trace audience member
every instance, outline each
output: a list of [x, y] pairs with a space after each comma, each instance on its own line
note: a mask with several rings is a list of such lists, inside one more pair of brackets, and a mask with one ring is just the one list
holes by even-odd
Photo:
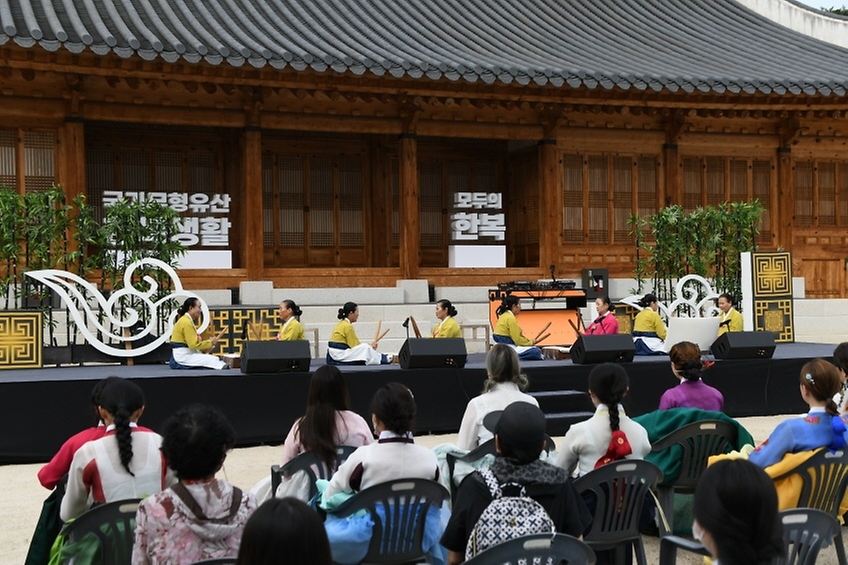
[[409, 478], [438, 479], [438, 466], [435, 454], [429, 449], [414, 444], [412, 430], [416, 407], [413, 395], [407, 387], [399, 383], [387, 383], [378, 390], [371, 403], [372, 421], [375, 431], [379, 436], [378, 442], [358, 448], [336, 471], [323, 494], [323, 500], [326, 501], [338, 493], [350, 493], [362, 490], [374, 485], [397, 479]]
[[164, 424], [161, 450], [180, 481], [168, 489], [147, 498], [140, 503], [136, 516], [135, 539], [132, 558], [133, 565], [188, 564], [205, 559], [235, 557], [238, 553], [242, 532], [249, 517], [256, 509], [256, 502], [253, 496], [215, 477], [235, 442], [235, 432], [223, 414], [211, 406], [195, 404], [179, 410]]
[[137, 385], [125, 379], [115, 379], [105, 385], [100, 396], [99, 414], [106, 426], [105, 436], [85, 444], [78, 449], [72, 460], [65, 496], [62, 501], [60, 515], [63, 521], [76, 518], [93, 505], [130, 498], [142, 498], [160, 491], [175, 481], [159, 449], [162, 437], [150, 430], [136, 425], [144, 409], [144, 395]]
[[318, 368], [311, 378], [305, 415], [294, 423], [285, 440], [281, 465], [285, 464], [299, 454], [308, 451], [315, 452], [331, 470], [335, 468], [336, 447], [343, 445], [358, 447], [372, 443], [372, 432], [366, 421], [360, 416], [349, 409], [349, 400], [348, 391], [343, 377], [337, 366], [325, 365]]
[[620, 365], [612, 363], [604, 363], [593, 368], [589, 375], [589, 396], [596, 408], [595, 414], [588, 420], [572, 425], [568, 431], [558, 455], [556, 464], [570, 474], [576, 469], [581, 476], [604, 464], [623, 458], [643, 459], [651, 449], [646, 430], [640, 425], [628, 418], [620, 403], [629, 391], [629, 380], [626, 372]]
[[[542, 505], [552, 520], [557, 532], [580, 537], [591, 522], [591, 517], [583, 502], [574, 489], [571, 481], [565, 471], [539, 459], [546, 441], [546, 423], [545, 416], [538, 407], [526, 402], [515, 402], [506, 407], [502, 412], [491, 412], [487, 418], [487, 424], [494, 429], [497, 456], [490, 469], [506, 496], [517, 496], [516, 491], [523, 486], [527, 495]], [[448, 550], [448, 564], [457, 564], [471, 556], [466, 553], [469, 537], [483, 512], [492, 500], [492, 495], [480, 471], [475, 471], [464, 479], [459, 488], [450, 519], [441, 540], [442, 545]]]
[[665, 354], [663, 350], [664, 341], [667, 335], [667, 329], [665, 324], [658, 312], [659, 304], [655, 295], [650, 293], [643, 296], [638, 305], [643, 309], [635, 316], [632, 334], [634, 341], [636, 355], [660, 355]]
[[38, 481], [47, 489], [53, 489], [69, 471], [73, 457], [77, 450], [87, 442], [102, 438], [106, 432], [106, 426], [101, 418], [99, 413], [100, 401], [100, 396], [104, 387], [119, 377], [111, 376], [97, 382], [91, 391], [91, 402], [95, 418], [95, 426], [81, 431], [71, 437], [64, 443], [51, 460], [38, 471]]
[[834, 399], [837, 405], [840, 414], [845, 414], [848, 407], [848, 376], [845, 371], [848, 370], [848, 342], [841, 342], [835, 349], [833, 353], [833, 363], [838, 369], [841, 380], [841, 385], [840, 390]]
[[250, 518], [245, 526], [238, 554], [237, 565], [277, 565], [281, 563], [288, 565], [332, 565], [332, 561], [329, 543], [323, 523], [317, 513], [303, 502], [292, 498], [270, 499], [262, 504]]
[[716, 389], [704, 383], [701, 379], [701, 374], [704, 368], [699, 346], [693, 343], [684, 341], [673, 345], [669, 353], [673, 375], [680, 380], [680, 384], [664, 393], [660, 399], [659, 410], [687, 407], [720, 412], [722, 410], [724, 401], [722, 393]]
[[505, 344], [495, 344], [488, 352], [486, 358], [487, 377], [483, 393], [469, 401], [461, 423], [456, 447], [465, 450], [471, 450], [492, 438], [493, 434], [483, 424], [484, 419], [490, 412], [502, 410], [514, 402], [525, 402], [538, 406], [538, 401], [533, 397], [524, 393], [529, 384], [526, 376], [520, 373], [518, 354], [513, 348]]
[[726, 565], [764, 565], [772, 563], [774, 558], [784, 554], [782, 526], [778, 514], [778, 501], [773, 482], [763, 470], [743, 459], [720, 460], [707, 468], [700, 479], [695, 492], [693, 506], [694, 521], [693, 534], [708, 550], [717, 564]]
[[780, 423], [766, 440], [749, 455], [749, 460], [762, 467], [767, 467], [780, 461], [786, 454], [826, 447], [832, 450], [845, 448], [848, 434], [844, 417], [840, 416], [833, 398], [840, 389], [841, 381], [838, 371], [834, 365], [822, 359], [815, 359], [803, 365], [800, 375], [800, 388], [801, 398], [809, 405], [809, 412], [804, 418], [795, 418]]

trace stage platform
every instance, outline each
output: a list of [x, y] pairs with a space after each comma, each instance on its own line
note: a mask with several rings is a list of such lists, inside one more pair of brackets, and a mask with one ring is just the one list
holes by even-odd
[[[311, 372], [324, 363], [313, 359], [309, 373], [243, 374], [237, 370], [207, 370], [175, 371], [164, 365], [109, 365], [0, 371], [0, 465], [47, 461], [70, 435], [93, 424], [93, 414], [89, 406], [91, 389], [97, 380], [113, 375], [136, 380], [145, 392], [147, 405], [140, 424], [157, 430], [167, 416], [186, 403], [201, 402], [216, 405], [225, 412], [238, 433], [238, 446], [282, 442], [292, 424], [304, 411]], [[341, 367], [349, 388], [352, 408], [370, 421], [369, 404], [375, 390], [385, 382], [401, 381], [413, 391], [418, 407], [416, 426], [418, 433], [456, 433], [468, 400], [481, 392], [486, 375], [484, 354], [470, 355], [464, 369], [401, 369], [398, 365]], [[725, 412], [732, 417], [801, 413], [806, 409], [797, 387], [800, 368], [807, 360], [818, 357], [830, 359], [834, 344], [778, 344], [772, 359], [720, 360], [704, 374], [704, 381], [720, 390], [725, 395]], [[655, 410], [663, 392], [677, 383], [671, 372], [668, 357], [638, 357], [631, 363], [623, 363], [631, 378], [631, 392], [624, 405], [631, 417]], [[585, 392], [592, 365], [575, 365], [569, 360], [524, 362], [521, 369], [530, 378], [530, 392], [576, 390]]]

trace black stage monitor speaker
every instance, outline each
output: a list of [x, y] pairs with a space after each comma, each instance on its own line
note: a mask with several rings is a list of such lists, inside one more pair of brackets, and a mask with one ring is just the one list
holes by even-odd
[[309, 372], [311, 357], [309, 343], [306, 339], [296, 341], [247, 341], [243, 343], [240, 364], [241, 372], [246, 374], [259, 373]]
[[467, 352], [464, 338], [410, 338], [405, 341], [399, 353], [399, 364], [404, 369], [431, 368], [464, 368], [467, 358]]
[[574, 364], [586, 364], [608, 362], [629, 362], [633, 360], [635, 350], [632, 336], [628, 334], [612, 334], [608, 335], [581, 335], [571, 347], [570, 354]]
[[765, 331], [754, 331], [750, 332], [727, 332], [718, 337], [711, 347], [711, 352], [716, 359], [737, 359], [760, 358], [772, 358], [776, 346], [773, 333]]

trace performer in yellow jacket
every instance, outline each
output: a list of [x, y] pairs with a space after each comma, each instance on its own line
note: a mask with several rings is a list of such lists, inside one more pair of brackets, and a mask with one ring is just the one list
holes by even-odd
[[172, 354], [169, 364], [173, 369], [181, 369], [206, 367], [214, 369], [222, 369], [227, 367], [226, 363], [216, 356], [203, 352], [211, 350], [218, 340], [218, 336], [214, 335], [208, 340], [201, 340], [197, 332], [197, 323], [200, 319], [202, 312], [202, 307], [199, 298], [193, 297], [187, 299], [177, 311], [178, 318], [173, 328], [170, 341], [172, 349]]
[[463, 338], [461, 328], [454, 318], [457, 314], [457, 310], [453, 306], [449, 300], [443, 299], [437, 302], [435, 308], [435, 315], [441, 322], [433, 329], [432, 338]]
[[369, 345], [361, 343], [352, 325], [359, 319], [358, 306], [352, 302], [347, 302], [338, 312], [339, 323], [334, 328], [329, 339], [326, 360], [327, 364], [334, 365], [352, 364], [357, 365], [375, 365], [392, 363], [394, 356], [380, 353], [376, 351], [377, 342]]
[[634, 339], [635, 353], [639, 355], [661, 355], [666, 354], [663, 350], [664, 340], [667, 335], [666, 325], [658, 313], [659, 304], [655, 295], [648, 293], [638, 303], [643, 308], [635, 318], [632, 334]]
[[497, 310], [498, 320], [493, 331], [493, 338], [496, 343], [504, 343], [514, 346], [521, 360], [543, 360], [543, 355], [541, 349], [535, 346], [534, 342], [525, 336], [516, 319], [516, 315], [520, 313], [521, 309], [520, 299], [511, 295], [504, 298]]
[[742, 314], [735, 309], [735, 300], [729, 293], [722, 293], [718, 298], [717, 303], [718, 307], [722, 312], [721, 321], [719, 325], [718, 335], [728, 332], [742, 332], [744, 323]]
[[278, 316], [284, 323], [282, 331], [277, 335], [277, 340], [286, 341], [299, 341], [306, 340], [303, 328], [299, 321], [299, 317], [302, 315], [302, 311], [293, 300], [288, 299], [281, 301], [278, 312]]

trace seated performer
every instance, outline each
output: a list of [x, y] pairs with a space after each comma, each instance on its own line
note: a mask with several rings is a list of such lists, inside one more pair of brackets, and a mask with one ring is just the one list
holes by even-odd
[[722, 313], [722, 320], [719, 325], [718, 336], [728, 332], [739, 332], [743, 331], [743, 315], [734, 308], [735, 302], [734, 298], [729, 293], [723, 293], [718, 297], [717, 304]]
[[496, 343], [505, 343], [515, 347], [520, 359], [525, 360], [543, 360], [543, 355], [541, 349], [535, 346], [535, 342], [524, 336], [523, 332], [516, 320], [516, 316], [521, 310], [520, 298], [511, 295], [504, 298], [496, 312], [498, 319], [493, 332], [493, 338]]
[[281, 302], [279, 307], [278, 314], [279, 318], [284, 322], [283, 329], [277, 336], [277, 340], [288, 341], [301, 341], [306, 340], [303, 328], [299, 321], [299, 317], [302, 315], [302, 311], [293, 300], [287, 299]]
[[614, 314], [614, 310], [608, 296], [602, 296], [595, 299], [595, 303], [598, 314], [597, 318], [583, 331], [579, 333], [586, 335], [596, 335], [619, 334], [619, 324]]
[[434, 329], [432, 335], [433, 338], [462, 338], [462, 331], [459, 325], [454, 318], [457, 314], [457, 310], [453, 306], [449, 300], [443, 299], [436, 302], [435, 313], [440, 322]]
[[216, 334], [208, 340], [201, 340], [198, 335], [196, 325], [200, 318], [202, 311], [200, 300], [195, 297], [187, 298], [178, 311], [178, 318], [173, 328], [170, 342], [172, 349], [172, 354], [169, 364], [172, 369], [182, 369], [206, 367], [213, 369], [221, 369], [228, 367], [226, 363], [216, 356], [207, 353], [217, 342], [219, 338]]
[[350, 302], [346, 302], [343, 307], [339, 309], [338, 314], [339, 322], [332, 331], [328, 344], [326, 359], [327, 364], [334, 365], [352, 364], [357, 365], [370, 365], [389, 364], [393, 362], [394, 356], [389, 354], [381, 354], [376, 351], [377, 342], [370, 344], [362, 344], [357, 336], [352, 324], [358, 320], [359, 313], [357, 304]]
[[643, 309], [635, 316], [632, 335], [634, 339], [635, 351], [636, 355], [661, 355], [665, 354], [663, 350], [664, 340], [667, 335], [667, 329], [665, 323], [657, 312], [659, 307], [656, 295], [648, 293], [638, 303]]

